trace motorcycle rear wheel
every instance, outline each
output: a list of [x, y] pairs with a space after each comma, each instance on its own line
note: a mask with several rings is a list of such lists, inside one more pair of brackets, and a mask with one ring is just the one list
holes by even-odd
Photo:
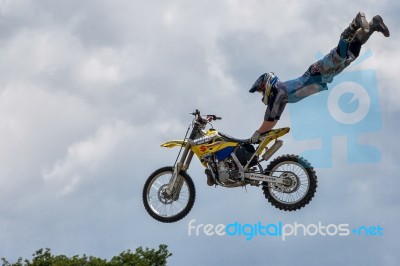
[[176, 198], [167, 198], [165, 191], [172, 176], [174, 169], [170, 166], [167, 167], [164, 167], [157, 170], [150, 175], [145, 184], [143, 190], [143, 199], [144, 207], [151, 217], [160, 222], [169, 223], [175, 222], [185, 217], [193, 207], [195, 199], [195, 189], [194, 184], [191, 178], [187, 173], [183, 172], [180, 173], [180, 178], [183, 178], [183, 183], [182, 188], [179, 194]]
[[293, 211], [298, 210], [307, 205], [313, 199], [317, 186], [317, 177], [314, 169], [308, 161], [301, 157], [296, 155], [284, 155], [279, 157], [278, 157], [270, 163], [264, 173], [276, 177], [282, 177], [290, 181], [291, 185], [278, 185], [264, 182], [263, 190], [266, 198], [273, 206], [281, 210], [288, 211]]

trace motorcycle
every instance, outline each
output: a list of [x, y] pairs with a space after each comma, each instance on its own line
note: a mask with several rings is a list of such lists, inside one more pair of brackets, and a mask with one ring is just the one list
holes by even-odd
[[[193, 207], [195, 199], [195, 189], [193, 181], [187, 171], [195, 154], [204, 167], [208, 185], [220, 186], [230, 188], [247, 186], [261, 186], [266, 199], [275, 207], [284, 211], [293, 211], [298, 210], [307, 205], [312, 199], [317, 189], [317, 178], [315, 170], [308, 161], [297, 155], [282, 155], [271, 161], [264, 170], [262, 163], [267, 162], [284, 143], [279, 139], [291, 130], [287, 127], [274, 129], [262, 134], [256, 148], [248, 139], [238, 139], [213, 129], [211, 122], [222, 118], [212, 115], [202, 116], [197, 109], [195, 112], [191, 113], [194, 117], [183, 140], [174, 140], [163, 143], [161, 147], [169, 148], [181, 147], [174, 165], [160, 168], [152, 173], [145, 183], [143, 190], [143, 200], [144, 206], [149, 215], [160, 222], [169, 223], [175, 222], [185, 217]], [[212, 126], [206, 131], [207, 125]]]

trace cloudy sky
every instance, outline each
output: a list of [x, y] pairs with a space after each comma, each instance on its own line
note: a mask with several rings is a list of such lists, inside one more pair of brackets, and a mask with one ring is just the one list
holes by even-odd
[[[27, 258], [38, 248], [49, 247], [57, 254], [86, 254], [107, 258], [126, 250], [142, 246], [154, 248], [165, 242], [174, 255], [169, 259], [170, 265], [264, 265], [318, 265], [400, 265], [399, 231], [400, 209], [398, 169], [400, 97], [399, 83], [400, 39], [398, 32], [400, 5], [396, 0], [340, 1], [236, 1], [144, 1], [104, 0], [93, 1], [15, 0], [0, 0], [0, 256], [14, 261], [20, 256]], [[299, 153], [318, 148], [330, 159], [331, 166], [317, 168], [319, 184], [315, 198], [305, 209], [292, 213], [279, 211], [267, 203], [260, 188], [237, 189], [209, 188], [199, 162], [194, 162], [189, 172], [194, 180], [197, 192], [195, 206], [186, 218], [174, 224], [163, 224], [154, 220], [145, 212], [141, 199], [142, 188], [148, 175], [159, 167], [173, 164], [177, 151], [160, 149], [158, 145], [164, 141], [183, 137], [191, 117], [188, 113], [197, 108], [206, 113], [216, 113], [224, 119], [213, 125], [220, 130], [241, 138], [249, 137], [262, 121], [264, 108], [259, 95], [250, 95], [248, 90], [259, 75], [273, 70], [283, 81], [301, 75], [320, 53], [325, 54], [336, 45], [341, 32], [359, 10], [364, 10], [368, 18], [380, 13], [391, 30], [391, 38], [385, 38], [379, 33], [373, 35], [362, 51], [372, 54], [347, 71], [373, 71], [375, 95], [372, 100], [376, 109], [372, 129], [347, 126], [345, 131], [334, 131], [337, 125], [323, 115], [327, 107], [325, 99], [330, 91], [298, 103], [285, 111], [279, 126], [292, 126], [292, 132], [284, 140], [286, 145], [278, 153]], [[242, 237], [225, 237], [188, 236], [188, 222], [193, 219], [199, 224], [276, 222], [314, 224], [319, 223], [382, 226], [385, 235], [377, 237], [294, 237], [286, 241], [276, 238], [260, 237], [247, 241]], [[369, 162], [352, 163], [348, 150], [368, 160], [368, 154], [356, 149], [349, 139], [374, 147], [379, 155]], [[311, 108], [314, 112], [306, 117], [298, 114]], [[317, 137], [302, 133], [311, 131], [320, 132]], [[318, 165], [317, 157], [310, 156], [309, 161]], [[331, 148], [322, 149], [327, 142]]]

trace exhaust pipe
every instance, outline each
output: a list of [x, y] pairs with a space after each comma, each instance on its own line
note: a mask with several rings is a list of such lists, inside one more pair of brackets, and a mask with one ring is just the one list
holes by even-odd
[[266, 147], [266, 151], [262, 156], [262, 158], [266, 161], [268, 161], [275, 153], [278, 150], [282, 147], [283, 143], [283, 141], [281, 140], [276, 140], [274, 144], [269, 148]]

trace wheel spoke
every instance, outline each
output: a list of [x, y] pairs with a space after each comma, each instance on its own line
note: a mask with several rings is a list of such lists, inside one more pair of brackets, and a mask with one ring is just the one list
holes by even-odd
[[179, 195], [177, 201], [170, 198], [166, 198], [165, 191], [172, 175], [170, 171], [169, 173], [162, 173], [154, 177], [148, 189], [147, 196], [148, 201], [149, 205], [153, 212], [163, 217], [172, 217], [177, 215], [185, 209], [189, 202], [190, 194], [188, 185], [184, 179], [184, 181]]
[[303, 199], [307, 193], [309, 188], [309, 182], [308, 175], [306, 171], [302, 165], [294, 162], [289, 161], [278, 164], [271, 172], [270, 175], [278, 177], [282, 177], [285, 179], [289, 179], [297, 185], [292, 188], [282, 185], [278, 185], [283, 191], [283, 192], [276, 190], [273, 188], [269, 188], [270, 194], [278, 201], [285, 204], [293, 204]]

